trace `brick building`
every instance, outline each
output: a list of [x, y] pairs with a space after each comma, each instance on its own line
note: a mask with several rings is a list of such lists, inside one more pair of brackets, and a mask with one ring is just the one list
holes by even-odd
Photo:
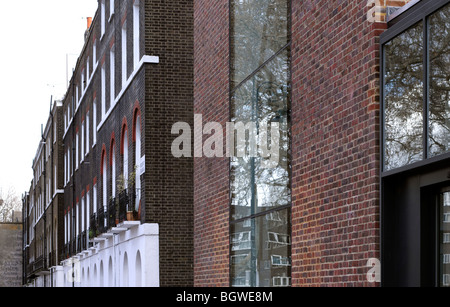
[[22, 257], [22, 222], [13, 223], [0, 223], [0, 288], [7, 287], [20, 287], [22, 284], [22, 270], [23, 266]]
[[62, 101], [57, 101], [52, 104], [46, 125], [42, 132], [42, 138], [40, 142], [32, 165], [33, 173], [33, 178], [29, 192], [23, 198], [23, 224], [24, 232], [23, 261], [24, 265], [23, 276], [24, 284], [39, 286], [46, 286], [51, 285], [51, 269], [59, 264], [62, 254], [63, 244], [61, 232], [63, 225], [62, 215], [63, 205], [63, 177], [62, 168], [63, 164], [62, 121]]
[[63, 102], [64, 125], [63, 129], [64, 157], [64, 257], [55, 283], [59, 286], [192, 286], [193, 230], [192, 216], [193, 206], [193, 159], [176, 159], [171, 154], [171, 126], [174, 121], [193, 122], [193, 78], [193, 8], [192, 1], [110, 1], [102, 0], [86, 33], [86, 39]]
[[[448, 143], [445, 139], [448, 115], [446, 84], [448, 49], [433, 42], [442, 55], [436, 62], [439, 90], [434, 97], [440, 104], [429, 117], [425, 111], [433, 103], [423, 95], [418, 97], [415, 112], [409, 114], [405, 106], [412, 92], [429, 91], [429, 76], [418, 75], [407, 46], [418, 42], [422, 47], [415, 56], [419, 63], [428, 60], [424, 40], [430, 35], [423, 24], [416, 34], [416, 38], [406, 35], [401, 50], [406, 54], [402, 57], [388, 46], [396, 41], [395, 37], [419, 21], [431, 28], [430, 19], [443, 20], [448, 14], [448, 1], [223, 1], [201, 1], [195, 1], [194, 36], [195, 71], [194, 110], [206, 122], [218, 122], [224, 127], [227, 122], [278, 122], [280, 135], [279, 162], [275, 168], [262, 168], [263, 158], [196, 158], [194, 164], [194, 277], [196, 286], [366, 286], [391, 285], [443, 285], [441, 281], [448, 281], [446, 266], [448, 256], [439, 245], [437, 206], [425, 206], [441, 198], [441, 224], [445, 226], [447, 190], [438, 190], [447, 184]], [[410, 66], [396, 72], [398, 83], [390, 87], [384, 83], [400, 62]], [[448, 24], [441, 22], [432, 28], [448, 42]], [[394, 93], [393, 88], [400, 87], [403, 76], [419, 81]], [[401, 130], [403, 120], [415, 128]], [[391, 54], [397, 62], [392, 64], [386, 56]], [[401, 140], [400, 133], [406, 133], [407, 137]], [[381, 281], [378, 274], [379, 269], [383, 272]]]

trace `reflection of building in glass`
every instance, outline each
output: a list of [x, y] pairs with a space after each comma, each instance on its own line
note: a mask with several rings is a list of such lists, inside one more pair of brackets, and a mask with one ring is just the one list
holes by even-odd
[[441, 200], [440, 213], [442, 222], [440, 225], [440, 234], [441, 241], [440, 246], [440, 273], [442, 282], [441, 286], [450, 287], [450, 192], [445, 192], [441, 194]]

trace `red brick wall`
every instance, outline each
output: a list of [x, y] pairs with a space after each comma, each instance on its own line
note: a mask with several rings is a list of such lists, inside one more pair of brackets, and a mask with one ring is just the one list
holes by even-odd
[[[227, 158], [196, 158], [194, 162], [194, 278], [195, 286], [229, 286], [229, 163]], [[218, 121], [224, 126], [229, 119], [229, 63], [228, 59], [229, 49], [229, 43], [228, 0], [211, 1], [207, 0], [194, 1], [194, 47], [195, 53], [194, 68], [194, 110], [196, 114], [202, 114], [204, 122]]]
[[[366, 266], [370, 258], [380, 258], [379, 163], [379, 36], [387, 26], [383, 23], [367, 22], [367, 1], [344, 0], [340, 2], [323, 0], [292, 1], [292, 254], [292, 286], [380, 286], [367, 281], [367, 274], [371, 268]], [[195, 286], [229, 286], [229, 159], [212, 159], [200, 158], [194, 162], [194, 255]], [[228, 0], [214, 1], [198, 0], [194, 6], [195, 68], [194, 105], [195, 113], [202, 113], [204, 121], [217, 121], [223, 124], [228, 118], [229, 82]]]
[[386, 25], [366, 22], [367, 9], [365, 1], [341, 0], [338, 5], [326, 0], [312, 1], [293, 1], [292, 74], [293, 89], [292, 96], [292, 175], [293, 207], [292, 230], [293, 235], [292, 254], [292, 286], [369, 286], [366, 275], [370, 268], [366, 267], [369, 258], [379, 258], [379, 109], [379, 46], [377, 37]]

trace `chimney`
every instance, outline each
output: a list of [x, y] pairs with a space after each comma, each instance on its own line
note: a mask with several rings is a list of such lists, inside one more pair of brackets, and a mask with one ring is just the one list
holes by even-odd
[[92, 17], [87, 17], [87, 30], [89, 30], [92, 24]]
[[86, 43], [89, 34], [90, 28], [92, 24], [92, 17], [88, 17], [86, 18], [87, 20], [87, 28], [84, 35], [85, 41]]

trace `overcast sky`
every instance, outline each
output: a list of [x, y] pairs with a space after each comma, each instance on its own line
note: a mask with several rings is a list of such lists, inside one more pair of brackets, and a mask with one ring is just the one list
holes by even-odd
[[66, 90], [66, 54], [69, 59], [69, 72], [71, 72], [84, 44], [84, 35], [87, 25], [87, 17], [93, 17], [97, 8], [97, 0], [24, 0], [20, 1], [2, 1], [0, 5], [0, 72], [0, 189], [6, 190], [14, 188], [19, 196], [29, 190], [32, 178], [32, 162], [35, 156], [41, 136], [41, 124], [46, 124], [49, 113], [51, 96], [55, 99], [62, 98]]

